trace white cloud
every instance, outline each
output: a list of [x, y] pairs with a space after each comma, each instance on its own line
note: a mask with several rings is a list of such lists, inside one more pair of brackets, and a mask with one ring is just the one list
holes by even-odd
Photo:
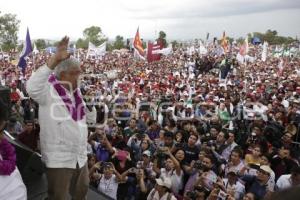
[[142, 37], [152, 39], [159, 30], [163, 30], [167, 33], [167, 37], [173, 39], [185, 39], [205, 37], [206, 33], [210, 32], [212, 36], [221, 36], [223, 30], [227, 31], [229, 35], [237, 37], [242, 36], [249, 32], [258, 31], [264, 32], [268, 29], [276, 29], [280, 34], [300, 37], [300, 28], [299, 24], [300, 14], [300, 0], [224, 0], [170, 0], [114, 0], [106, 1], [102, 0], [68, 1], [61, 0], [43, 1], [25, 0], [27, 1], [15, 0], [8, 1], [0, 0], [1, 9], [2, 13], [15, 13], [21, 21], [19, 36], [20, 38], [25, 37], [26, 26], [29, 27], [32, 38], [52, 38], [56, 39], [60, 38], [64, 35], [68, 35], [74, 39], [82, 37], [82, 31], [87, 27], [93, 25], [100, 26], [104, 34], [112, 39], [118, 34], [126, 37], [133, 37], [138, 26], [140, 26], [140, 32]]

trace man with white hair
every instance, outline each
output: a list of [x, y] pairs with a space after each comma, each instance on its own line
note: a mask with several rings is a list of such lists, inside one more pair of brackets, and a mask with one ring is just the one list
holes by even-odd
[[58, 43], [57, 51], [48, 61], [46, 66], [40, 67], [28, 80], [26, 88], [28, 93], [39, 105], [40, 142], [42, 158], [46, 165], [47, 171], [46, 171], [48, 182], [48, 194], [49, 200], [66, 200], [69, 193], [73, 200], [82, 200], [86, 198], [89, 183], [87, 163], [87, 140], [88, 132], [86, 122], [85, 107], [78, 85], [78, 80], [81, 72], [80, 68], [80, 64], [76, 59], [71, 58], [67, 50], [69, 38], [65, 37]]

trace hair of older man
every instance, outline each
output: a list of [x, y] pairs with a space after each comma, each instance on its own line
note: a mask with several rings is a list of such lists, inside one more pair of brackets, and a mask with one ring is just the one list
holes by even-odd
[[66, 59], [60, 62], [56, 67], [54, 71], [56, 77], [59, 78], [60, 78], [61, 72], [64, 72], [69, 70], [73, 68], [79, 68], [80, 66], [80, 64], [78, 60], [74, 58], [69, 58], [67, 59]]

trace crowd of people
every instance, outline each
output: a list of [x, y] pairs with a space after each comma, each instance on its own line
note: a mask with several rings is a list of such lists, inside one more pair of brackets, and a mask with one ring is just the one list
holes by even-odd
[[[100, 58], [91, 57], [87, 59], [83, 50], [73, 55], [79, 61], [82, 72], [78, 86], [85, 102], [86, 122], [88, 126], [88, 137], [87, 154], [90, 185], [113, 199], [124, 200], [160, 199], [165, 200], [237, 199], [253, 200], [271, 197], [274, 192], [296, 187], [300, 185], [299, 146], [300, 102], [300, 59], [296, 57], [268, 57], [266, 61], [259, 59], [263, 47], [251, 44], [249, 54], [255, 59], [241, 63], [236, 58], [239, 49], [232, 47], [229, 53], [218, 55], [214, 53], [214, 47], [210, 47], [205, 55], [187, 52], [185, 48], [177, 48], [171, 55], [163, 56], [159, 61], [151, 62], [134, 58], [133, 52], [108, 52]], [[12, 105], [10, 118], [6, 129], [23, 143], [35, 151], [40, 152], [40, 126], [46, 126], [39, 123], [38, 102], [29, 97], [26, 88], [29, 77], [44, 64], [51, 55], [47, 52], [28, 57], [25, 75], [10, 59], [0, 59], [0, 84], [10, 87]], [[72, 135], [64, 134], [65, 139], [72, 141]], [[42, 97], [36, 97], [42, 103]]]

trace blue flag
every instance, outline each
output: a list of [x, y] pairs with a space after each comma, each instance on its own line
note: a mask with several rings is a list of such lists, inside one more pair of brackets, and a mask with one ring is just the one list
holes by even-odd
[[30, 37], [29, 33], [29, 29], [27, 27], [27, 31], [26, 38], [22, 52], [20, 56], [20, 57], [18, 65], [21, 69], [22, 67], [22, 72], [25, 73], [25, 71], [27, 64], [25, 58], [25, 57], [29, 55], [33, 50]]

